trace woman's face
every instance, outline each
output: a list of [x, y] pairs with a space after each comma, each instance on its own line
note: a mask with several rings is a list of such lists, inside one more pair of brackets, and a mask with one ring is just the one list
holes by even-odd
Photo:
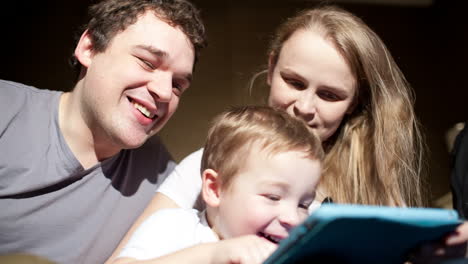
[[334, 134], [343, 119], [344, 115], [352, 111], [356, 86], [356, 80], [343, 56], [336, 50], [333, 43], [312, 30], [298, 30], [284, 43], [275, 66], [270, 59], [268, 79], [270, 87], [269, 105], [286, 110], [291, 115], [301, 118], [306, 121], [310, 128], [316, 132], [322, 141], [325, 141]]

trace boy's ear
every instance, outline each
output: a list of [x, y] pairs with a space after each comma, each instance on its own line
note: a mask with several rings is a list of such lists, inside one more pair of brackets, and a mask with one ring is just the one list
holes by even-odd
[[81, 36], [76, 46], [74, 54], [76, 58], [80, 63], [81, 65], [85, 67], [89, 67], [92, 61], [93, 51], [93, 46], [90, 35], [88, 31], [89, 30], [85, 30]]
[[207, 169], [203, 171], [202, 176], [202, 195], [203, 199], [207, 205], [212, 207], [216, 207], [219, 205], [220, 197], [220, 183], [217, 172], [211, 169]]

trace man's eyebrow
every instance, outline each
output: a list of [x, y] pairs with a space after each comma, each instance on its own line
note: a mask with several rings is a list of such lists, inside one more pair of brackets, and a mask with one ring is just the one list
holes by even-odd
[[136, 47], [140, 49], [143, 49], [153, 54], [158, 57], [163, 58], [164, 58], [168, 57], [168, 53], [153, 46], [149, 45], [137, 45]]
[[[169, 56], [168, 53], [162, 50], [150, 45], [138, 45], [136, 46], [138, 49], [142, 49], [145, 50], [158, 57], [162, 59], [166, 58]], [[190, 73], [183, 75], [182, 78], [187, 79], [185, 80], [189, 82], [189, 84], [191, 83], [193, 79], [193, 75]]]

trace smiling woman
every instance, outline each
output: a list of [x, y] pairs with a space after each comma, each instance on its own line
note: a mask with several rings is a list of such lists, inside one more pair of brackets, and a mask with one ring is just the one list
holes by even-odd
[[271, 87], [268, 104], [286, 110], [290, 115], [300, 117], [318, 134], [322, 141], [326, 141], [338, 128], [345, 114], [352, 112], [356, 91], [356, 80], [347, 62], [337, 49], [331, 39], [326, 39], [326, 33], [314, 30], [298, 30], [283, 44], [282, 51], [279, 55], [272, 51], [270, 58], [270, 64], [268, 76], [268, 82]]
[[[288, 20], [279, 27], [270, 47], [269, 78], [271, 84], [269, 104], [277, 104], [291, 114], [306, 120], [311, 128], [319, 134], [327, 153], [323, 172], [324, 176], [319, 197], [331, 196], [335, 202], [409, 206], [422, 205], [420, 173], [422, 164], [422, 148], [421, 137], [413, 106], [413, 92], [381, 39], [357, 17], [343, 10], [333, 7], [322, 7], [317, 9], [307, 10]], [[281, 76], [282, 71], [288, 73], [292, 71], [302, 78], [292, 79], [287, 75]]]

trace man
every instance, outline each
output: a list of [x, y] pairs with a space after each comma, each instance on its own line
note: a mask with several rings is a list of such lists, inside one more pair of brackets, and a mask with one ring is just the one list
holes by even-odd
[[79, 40], [74, 53], [75, 66], [79, 68], [78, 80], [72, 92], [66, 93], [38, 89], [9, 81], [0, 81], [0, 234], [0, 255], [22, 253], [44, 257], [59, 263], [103, 263], [110, 255], [128, 229], [145, 207], [159, 185], [174, 166], [169, 154], [157, 137], [152, 138], [165, 124], [176, 110], [182, 93], [190, 86], [193, 67], [199, 52], [205, 45], [204, 27], [195, 8], [185, 0], [105, 0], [89, 8], [90, 20]]

